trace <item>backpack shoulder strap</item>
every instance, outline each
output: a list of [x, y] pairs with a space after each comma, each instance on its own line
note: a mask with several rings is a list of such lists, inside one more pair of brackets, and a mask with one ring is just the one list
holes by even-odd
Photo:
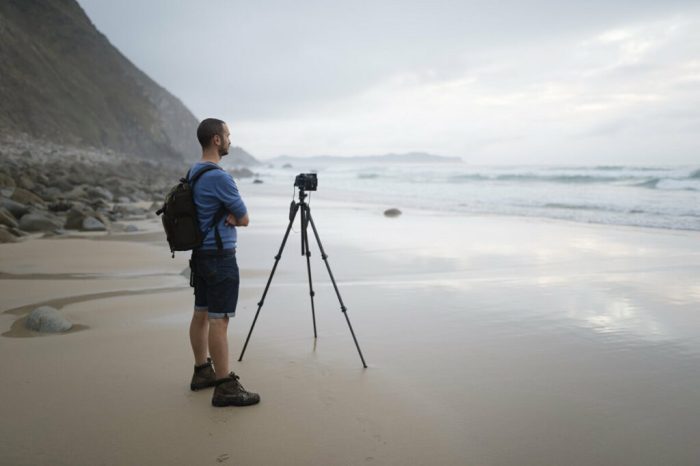
[[191, 168], [187, 173], [185, 180], [192, 188], [196, 182], [203, 174], [209, 171], [218, 169], [223, 170], [220, 166], [208, 164], [197, 172], [191, 179], [190, 176]]

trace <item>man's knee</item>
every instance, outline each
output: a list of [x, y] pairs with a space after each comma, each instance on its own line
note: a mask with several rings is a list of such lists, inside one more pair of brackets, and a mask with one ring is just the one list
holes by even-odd
[[217, 330], [217, 331], [226, 330], [229, 322], [229, 318], [227, 316], [225, 317], [219, 318], [209, 319], [210, 328]]

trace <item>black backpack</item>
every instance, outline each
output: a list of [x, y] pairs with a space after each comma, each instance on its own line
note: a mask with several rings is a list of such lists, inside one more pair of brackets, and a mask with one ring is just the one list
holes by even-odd
[[[162, 214], [162, 222], [171, 251], [173, 259], [176, 251], [185, 251], [194, 249], [201, 246], [204, 239], [205, 233], [200, 228], [196, 208], [193, 197], [194, 185], [203, 174], [211, 170], [223, 168], [213, 165], [208, 165], [201, 169], [190, 179], [190, 171], [168, 193], [162, 208], [155, 212], [158, 216]], [[223, 249], [223, 244], [218, 229], [218, 223], [226, 212], [222, 207], [214, 217], [212, 225], [215, 229], [215, 235], [218, 249]]]

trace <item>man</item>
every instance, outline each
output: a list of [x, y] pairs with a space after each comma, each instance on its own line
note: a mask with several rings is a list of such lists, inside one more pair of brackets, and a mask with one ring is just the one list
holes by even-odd
[[241, 406], [255, 404], [260, 401], [260, 395], [246, 391], [238, 381], [239, 377], [229, 370], [227, 331], [229, 318], [235, 315], [239, 286], [239, 272], [235, 256], [237, 236], [236, 227], [248, 226], [249, 219], [246, 207], [231, 176], [217, 165], [227, 153], [230, 146], [229, 130], [225, 122], [211, 118], [202, 121], [197, 130], [197, 136], [202, 148], [202, 159], [191, 167], [189, 177], [193, 177], [201, 170], [213, 164], [214, 168], [204, 172], [194, 185], [193, 193], [200, 227], [205, 235], [202, 246], [193, 251], [191, 263], [194, 280], [195, 307], [190, 327], [190, 340], [195, 360], [195, 369], [191, 384], [192, 390], [215, 386], [212, 402], [214, 406]]

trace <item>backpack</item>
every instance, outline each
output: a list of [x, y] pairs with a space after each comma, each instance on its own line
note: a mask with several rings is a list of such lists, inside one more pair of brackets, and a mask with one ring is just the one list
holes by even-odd
[[[205, 173], [211, 170], [223, 168], [208, 164], [190, 179], [190, 171], [170, 190], [166, 197], [162, 208], [155, 212], [158, 216], [162, 214], [162, 221], [173, 259], [176, 251], [186, 251], [201, 247], [205, 234], [200, 228], [196, 207], [193, 197], [195, 183]], [[222, 207], [214, 217], [213, 223], [206, 231], [214, 226], [217, 245], [218, 249], [224, 249], [218, 229], [218, 223], [226, 212]]]

